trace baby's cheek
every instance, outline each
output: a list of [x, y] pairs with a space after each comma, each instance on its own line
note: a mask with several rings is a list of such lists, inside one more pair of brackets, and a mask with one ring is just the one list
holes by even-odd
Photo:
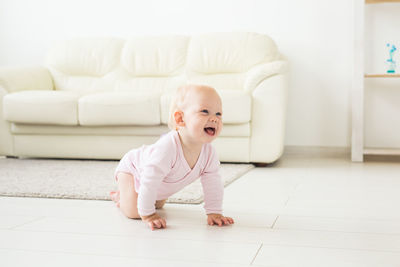
[[222, 126], [219, 126], [217, 131], [217, 135], [219, 135], [220, 134], [222, 130]]

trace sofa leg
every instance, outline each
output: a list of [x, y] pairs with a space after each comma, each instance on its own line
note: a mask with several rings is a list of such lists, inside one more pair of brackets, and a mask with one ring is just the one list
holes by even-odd
[[266, 163], [252, 163], [256, 166], [254, 167], [267, 167], [272, 164]]

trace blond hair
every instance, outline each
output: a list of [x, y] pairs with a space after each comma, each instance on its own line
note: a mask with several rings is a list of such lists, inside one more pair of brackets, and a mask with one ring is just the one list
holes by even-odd
[[176, 90], [174, 95], [170, 103], [169, 115], [168, 122], [168, 127], [172, 130], [177, 130], [177, 126], [175, 120], [174, 113], [182, 108], [184, 101], [189, 90], [191, 86], [189, 85], [185, 85], [180, 87]]
[[212, 90], [216, 90], [210, 86], [193, 84], [188, 84], [178, 88], [175, 92], [175, 93], [170, 103], [169, 117], [168, 120], [168, 127], [172, 130], [177, 130], [178, 128], [175, 121], [174, 113], [179, 110], [182, 110], [183, 106], [184, 106], [187, 95], [191, 90], [196, 89], [203, 87], [211, 88]]

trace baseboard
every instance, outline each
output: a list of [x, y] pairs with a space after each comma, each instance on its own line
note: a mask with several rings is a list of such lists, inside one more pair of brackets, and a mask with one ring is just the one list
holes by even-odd
[[349, 147], [331, 147], [309, 146], [285, 146], [284, 153], [284, 155], [302, 155], [323, 156], [348, 156], [350, 157], [351, 152], [351, 148]]

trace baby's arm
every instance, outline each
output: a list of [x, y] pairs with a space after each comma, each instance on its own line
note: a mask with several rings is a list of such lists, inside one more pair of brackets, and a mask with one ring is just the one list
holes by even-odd
[[157, 214], [155, 206], [158, 192], [164, 178], [169, 173], [174, 162], [175, 149], [169, 138], [165, 138], [153, 145], [152, 148], [147, 151], [143, 154], [143, 160], [140, 183], [138, 198], [138, 212], [143, 221], [147, 222], [149, 226], [153, 231], [156, 228], [166, 228], [166, 221]]
[[166, 228], [166, 221], [157, 214], [155, 204], [158, 190], [161, 185], [163, 179], [168, 171], [168, 168], [164, 168], [160, 165], [156, 166], [152, 165], [148, 165], [144, 170], [143, 174], [143, 179], [140, 181], [141, 183], [138, 196], [138, 212], [143, 221], [147, 222], [151, 230], [163, 228]]
[[209, 157], [206, 167], [201, 177], [201, 182], [203, 187], [204, 199], [204, 207], [206, 211], [207, 215], [207, 223], [210, 225], [216, 225], [220, 226], [233, 224], [234, 220], [230, 217], [223, 216], [222, 207], [224, 191], [224, 187], [219, 173], [219, 162], [214, 148], [212, 148]]
[[218, 226], [234, 224], [234, 220], [230, 217], [225, 217], [222, 212], [223, 185], [222, 185], [220, 175], [212, 175], [208, 173], [202, 176], [202, 180], [204, 195], [204, 201], [205, 203], [204, 208], [206, 209], [207, 217], [207, 223], [210, 225], [218, 225]]

